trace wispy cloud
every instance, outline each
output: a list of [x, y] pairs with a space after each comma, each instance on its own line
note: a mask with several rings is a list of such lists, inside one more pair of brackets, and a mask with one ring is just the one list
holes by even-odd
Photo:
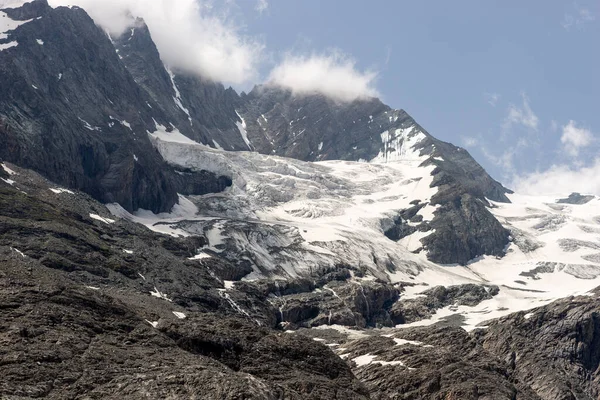
[[505, 177], [511, 176], [516, 171], [515, 163], [515, 159], [521, 152], [530, 147], [531, 143], [524, 138], [519, 138], [515, 143], [509, 146], [505, 147], [503, 151], [498, 155], [488, 149], [488, 147], [480, 143], [479, 148], [488, 161], [492, 162], [495, 165], [502, 168]]
[[596, 18], [589, 9], [580, 7], [575, 4], [575, 9], [573, 13], [569, 13], [565, 14], [561, 23], [561, 24], [565, 30], [569, 31], [573, 28], [582, 29], [585, 24], [593, 22]]
[[355, 60], [338, 51], [333, 51], [327, 54], [295, 55], [290, 54], [286, 55], [282, 62], [271, 71], [268, 82], [274, 84], [291, 89], [296, 94], [303, 94], [320, 93], [338, 101], [351, 101], [361, 98], [375, 97], [380, 96], [374, 86], [377, 76], [377, 72], [368, 70], [364, 71], [357, 69]]
[[263, 14], [268, 9], [269, 5], [268, 1], [266, 0], [258, 0], [256, 4], [255, 9], [259, 14]]
[[587, 147], [594, 141], [594, 136], [589, 129], [577, 127], [576, 121], [570, 120], [567, 125], [563, 126], [562, 131], [561, 141], [567, 154], [572, 157], [578, 157], [579, 155], [580, 149]]
[[484, 96], [488, 104], [489, 103], [492, 107], [496, 107], [496, 106], [498, 102], [501, 97], [501, 95], [497, 93], [484, 93]]
[[462, 143], [465, 148], [471, 148], [475, 147], [479, 145], [479, 141], [478, 138], [470, 136], [462, 136]]
[[386, 54], [384, 62], [384, 66], [387, 67], [390, 61], [392, 53], [392, 47], [388, 45], [387, 47], [386, 45]]
[[591, 164], [580, 167], [575, 167], [563, 164], [554, 165], [544, 171], [532, 173], [514, 177], [511, 186], [518, 193], [536, 195], [567, 195], [573, 192], [577, 192], [585, 194], [594, 194], [600, 196], [600, 158], [596, 158]]
[[518, 106], [511, 104], [508, 109], [508, 113], [503, 125], [504, 129], [508, 130], [515, 125], [520, 125], [526, 128], [534, 130], [538, 130], [539, 119], [530, 107], [529, 100], [525, 93], [521, 94], [522, 100], [522, 105]]

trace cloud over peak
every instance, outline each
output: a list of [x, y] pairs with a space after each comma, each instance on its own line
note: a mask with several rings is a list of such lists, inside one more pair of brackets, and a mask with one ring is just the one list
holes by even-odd
[[164, 62], [174, 68], [201, 75], [206, 78], [232, 84], [240, 84], [250, 82], [258, 77], [258, 68], [264, 46], [258, 40], [243, 35], [235, 24], [212, 8], [212, 4], [205, 1], [193, 0], [48, 0], [52, 6], [67, 5], [77, 5], [85, 9], [96, 23], [113, 35], [119, 35], [135, 24], [135, 17], [142, 17], [147, 24]]
[[378, 74], [373, 71], [361, 71], [356, 68], [356, 61], [338, 51], [334, 51], [329, 54], [296, 55], [288, 54], [284, 57], [283, 61], [272, 70], [268, 78], [268, 83], [275, 84], [292, 90], [293, 93], [301, 95], [319, 93], [338, 101], [346, 102], [358, 99], [380, 96], [374, 86]]
[[523, 176], [518, 176], [514, 178], [511, 186], [517, 193], [533, 195], [567, 195], [573, 192], [578, 192], [584, 194], [594, 194], [600, 196], [600, 159], [596, 159], [590, 164], [578, 168], [564, 164], [551, 166], [550, 168], [544, 171], [527, 174]]

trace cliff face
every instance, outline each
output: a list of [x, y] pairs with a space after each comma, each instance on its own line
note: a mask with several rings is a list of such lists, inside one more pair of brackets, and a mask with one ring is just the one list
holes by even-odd
[[[164, 113], [151, 108], [149, 96], [137, 83], [120, 60], [109, 38], [89, 17], [81, 8], [52, 8], [42, 1], [35, 1], [17, 9], [5, 9], [6, 16], [19, 26], [8, 33], [3, 41], [17, 44], [0, 52], [0, 150], [0, 157], [43, 174], [57, 183], [85, 191], [104, 203], [116, 202], [129, 210], [144, 208], [157, 212], [169, 210], [177, 201], [178, 181], [174, 172], [153, 148], [146, 134], [158, 129], [157, 123], [168, 125]], [[224, 188], [214, 177], [206, 178], [207, 191]]]

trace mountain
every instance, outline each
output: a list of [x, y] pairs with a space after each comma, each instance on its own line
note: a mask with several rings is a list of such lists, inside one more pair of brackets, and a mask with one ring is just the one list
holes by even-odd
[[43, 0], [0, 10], [0, 310], [1, 361], [5, 380], [0, 379], [0, 395], [15, 398], [387, 399], [567, 399], [597, 399], [597, 288], [600, 284], [599, 197], [576, 193], [560, 198], [519, 195], [496, 182], [464, 149], [436, 139], [403, 110], [393, 109], [373, 97], [340, 103], [319, 94], [300, 95], [271, 84], [258, 85], [247, 94], [165, 65], [143, 19], [117, 38], [106, 34], [80, 7], [51, 7]]
[[[85, 191], [104, 203], [118, 203], [127, 210], [147, 209], [157, 212], [168, 211], [178, 200], [177, 194], [201, 194], [221, 191], [230, 184], [229, 177], [219, 177], [198, 170], [191, 185], [191, 177], [166, 165], [152, 148], [146, 132], [175, 131], [199, 143], [229, 150], [254, 150], [264, 154], [275, 154], [307, 161], [339, 159], [384, 162], [424, 155], [431, 156], [426, 162], [435, 165], [433, 185], [441, 187], [434, 197], [420, 200], [442, 207], [433, 220], [418, 229], [433, 231], [424, 244], [432, 261], [463, 264], [482, 254], [502, 255], [509, 235], [485, 208], [487, 200], [508, 201], [505, 195], [508, 191], [490, 177], [464, 150], [433, 138], [402, 110], [392, 110], [376, 99], [359, 100], [349, 104], [337, 104], [320, 95], [298, 97], [285, 90], [258, 86], [250, 94], [240, 96], [220, 84], [173, 72], [165, 67], [143, 20], [119, 38], [111, 38], [95, 26], [82, 9], [52, 8], [42, 1], [30, 3], [19, 9], [5, 11], [10, 20], [26, 21], [8, 34], [5, 40], [20, 44], [0, 52], [5, 86], [0, 112], [4, 145], [0, 157], [35, 170], [60, 184]], [[398, 216], [397, 225], [404, 222]]]

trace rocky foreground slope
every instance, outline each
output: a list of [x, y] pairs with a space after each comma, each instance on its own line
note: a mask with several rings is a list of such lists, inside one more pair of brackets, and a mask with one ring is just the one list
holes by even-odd
[[[595, 399], [598, 395], [598, 294], [567, 299], [527, 312], [518, 313], [490, 322], [487, 328], [467, 332], [447, 320], [434, 326], [396, 329], [349, 330], [326, 324], [320, 329], [281, 330], [281, 316], [290, 321], [304, 308], [296, 303], [307, 299], [293, 293], [327, 292], [322, 283], [338, 282], [331, 300], [350, 304], [349, 314], [368, 315], [365, 304], [377, 309], [375, 299], [384, 299], [385, 282], [374, 281], [364, 285], [362, 296], [351, 279], [352, 271], [342, 267], [306, 281], [232, 283], [234, 266], [210, 250], [204, 236], [177, 238], [155, 233], [140, 225], [112, 217], [106, 208], [86, 195], [60, 188], [34, 173], [4, 163], [0, 183], [0, 333], [1, 395], [9, 399], [60, 398], [136, 398], [277, 399], [282, 398], [391, 399]], [[436, 309], [434, 304], [452, 303], [475, 304], [495, 295], [493, 291], [459, 287], [432, 290], [413, 312]], [[403, 287], [388, 287], [389, 296], [402, 299], [405, 294]], [[290, 303], [286, 309], [270, 303], [278, 298]], [[196, 257], [200, 247], [212, 257]], [[379, 286], [381, 291], [371, 299], [371, 289]]]

